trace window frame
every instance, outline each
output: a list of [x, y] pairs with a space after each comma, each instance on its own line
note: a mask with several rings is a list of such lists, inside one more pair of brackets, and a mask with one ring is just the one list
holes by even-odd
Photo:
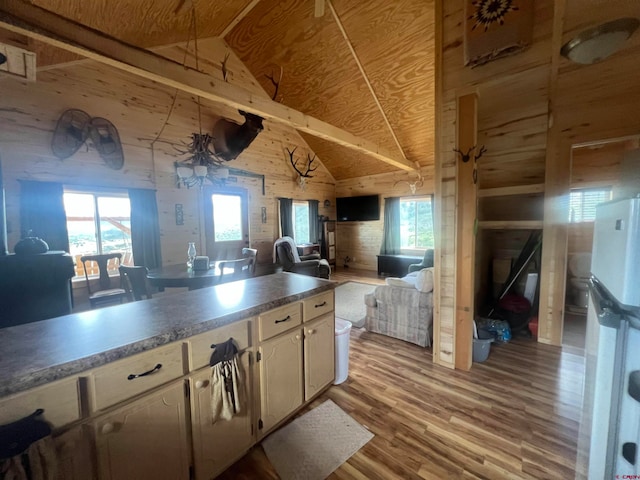
[[307, 210], [307, 232], [309, 229], [309, 216], [310, 212], [309, 205], [309, 200], [292, 200], [292, 221], [294, 236], [294, 240], [297, 245], [308, 244], [312, 242], [309, 237], [304, 243], [298, 240], [295, 235], [296, 229], [296, 217], [295, 213], [296, 209], [296, 205], [300, 206], [301, 205], [305, 205]]
[[[249, 193], [245, 188], [237, 187], [229, 187], [207, 186], [201, 189], [200, 200], [203, 206], [204, 224], [204, 244], [206, 255], [212, 260], [221, 260], [233, 258], [240, 258], [242, 248], [249, 247], [250, 243], [250, 222], [249, 215], [250, 209], [249, 200]], [[236, 196], [241, 198], [242, 232], [242, 238], [239, 240], [225, 240], [215, 241], [215, 229], [212, 195]], [[198, 253], [198, 255], [204, 255], [204, 253]]]
[[[602, 203], [612, 200], [613, 187], [610, 185], [603, 185], [596, 187], [583, 187], [571, 188], [569, 192], [568, 203], [568, 217], [567, 222], [570, 224], [574, 224], [593, 223], [595, 220], [595, 206]], [[594, 213], [593, 218], [584, 219], [585, 215], [584, 216], [585, 209], [584, 194], [589, 192], [598, 193], [608, 193], [608, 198], [597, 203], [593, 203]], [[574, 220], [572, 213], [572, 196], [577, 193], [581, 194], [580, 205], [581, 209], [580, 216], [581, 220]]]
[[[63, 195], [70, 194], [91, 195], [93, 200], [92, 204], [94, 216], [93, 221], [95, 231], [97, 252], [81, 254], [79, 255], [104, 254], [102, 239], [101, 217], [98, 204], [100, 197], [119, 198], [125, 198], [130, 201], [128, 192], [120, 189], [92, 188], [85, 188], [71, 187], [63, 186]], [[84, 274], [79, 272], [79, 267], [83, 268], [83, 266], [76, 264], [75, 269], [75, 279], [80, 279], [84, 280]], [[67, 225], [77, 217], [69, 216], [65, 210], [66, 221]], [[130, 264], [133, 265], [133, 254], [132, 247], [126, 252], [130, 252]], [[123, 252], [122, 264], [128, 264], [124, 254]], [[129, 223], [131, 220], [131, 213], [129, 210]], [[95, 274], [90, 274], [89, 277], [95, 277]], [[75, 258], [78, 254], [70, 254]]]
[[[430, 203], [431, 211], [431, 225], [433, 240], [433, 245], [422, 247], [417, 246], [409, 247], [402, 247], [402, 221], [400, 221], [400, 250], [403, 255], [423, 255], [426, 250], [435, 248], [435, 237], [434, 214], [434, 196], [430, 193], [425, 195], [418, 195], [414, 196], [400, 197], [400, 209], [402, 209], [402, 202], [414, 202], [427, 201]], [[417, 233], [417, 215], [414, 219], [414, 225]]]

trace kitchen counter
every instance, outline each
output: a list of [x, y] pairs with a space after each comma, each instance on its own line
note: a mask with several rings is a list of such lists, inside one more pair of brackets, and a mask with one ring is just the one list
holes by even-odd
[[337, 284], [327, 280], [288, 273], [277, 273], [198, 290], [176, 294], [59, 317], [0, 330], [0, 397], [21, 391], [84, 371], [122, 358], [201, 333], [334, 288]]

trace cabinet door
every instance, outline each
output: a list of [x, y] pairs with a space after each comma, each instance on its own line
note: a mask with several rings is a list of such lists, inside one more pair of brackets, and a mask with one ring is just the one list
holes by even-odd
[[241, 357], [241, 366], [244, 377], [243, 382], [245, 390], [244, 410], [238, 413], [230, 421], [222, 420], [212, 423], [211, 392], [211, 369], [208, 367], [199, 371], [190, 378], [192, 410], [192, 431], [196, 479], [212, 479], [239, 458], [251, 447], [254, 441], [252, 425], [252, 416], [253, 408], [251, 392], [251, 380], [249, 360], [250, 352], [245, 352]]
[[258, 349], [260, 358], [259, 364], [261, 397], [261, 410], [260, 417], [262, 421], [260, 428], [261, 435], [267, 432], [274, 426], [301, 405], [303, 400], [303, 375], [302, 364], [303, 360], [302, 347], [302, 331], [298, 328], [289, 333], [263, 343]]
[[54, 438], [54, 441], [58, 464], [58, 469], [57, 480], [83, 480], [95, 478], [93, 456], [93, 452], [89, 429], [83, 426], [79, 426], [73, 428]]
[[335, 357], [334, 353], [335, 343], [334, 334], [335, 336], [334, 317], [333, 312], [324, 316], [305, 325], [304, 330], [304, 354], [305, 376], [305, 401], [310, 399], [326, 386], [334, 380], [335, 370]]
[[146, 396], [94, 421], [98, 462], [99, 479], [104, 480], [138, 480], [142, 479], [167, 480], [189, 479], [189, 453], [187, 440], [185, 410], [185, 386], [182, 380], [172, 386]]

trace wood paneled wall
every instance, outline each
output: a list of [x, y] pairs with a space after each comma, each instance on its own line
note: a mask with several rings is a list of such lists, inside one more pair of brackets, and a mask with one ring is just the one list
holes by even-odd
[[640, 92], [635, 81], [640, 73], [640, 63], [636, 60], [640, 51], [640, 36], [634, 35], [622, 50], [603, 62], [585, 66], [576, 65], [559, 55], [562, 44], [584, 29], [615, 18], [634, 15], [632, 2], [622, 0], [582, 2], [578, 0], [535, 1], [533, 44], [525, 52], [472, 69], [463, 67], [463, 0], [438, 3], [438, 21], [442, 23], [439, 41], [439, 85], [436, 90], [437, 118], [436, 190], [440, 193], [440, 239], [436, 264], [440, 282], [436, 302], [436, 331], [434, 361], [450, 367], [455, 363], [454, 339], [456, 335], [454, 320], [456, 301], [451, 285], [456, 285], [459, 266], [455, 265], [453, 248], [459, 236], [469, 234], [472, 230], [456, 229], [455, 181], [457, 176], [456, 159], [452, 151], [455, 146], [455, 101], [458, 96], [476, 91], [479, 98], [479, 142], [487, 147], [487, 152], [478, 163], [480, 189], [544, 183], [544, 230], [541, 287], [539, 341], [559, 345], [561, 341], [568, 234], [568, 194], [571, 182], [571, 149], [575, 146], [607, 139], [624, 138], [640, 133], [640, 118], [635, 112], [640, 102]]
[[[342, 266], [344, 257], [349, 256], [352, 260], [348, 265], [353, 268], [369, 270], [377, 270], [377, 259], [382, 241], [384, 221], [384, 197], [407, 197], [412, 195], [407, 181], [414, 182], [417, 178], [416, 174], [394, 173], [373, 175], [346, 180], [336, 182], [336, 197], [341, 197], [376, 194], [380, 194], [380, 220], [364, 222], [337, 222], [337, 264]], [[416, 189], [416, 195], [434, 194], [434, 178], [432, 169], [424, 168], [421, 171], [424, 181], [422, 186]], [[331, 217], [335, 219], [335, 205]]]
[[455, 246], [461, 235], [474, 235], [474, 224], [456, 228], [456, 182], [459, 158], [453, 151], [456, 146], [456, 99], [471, 92], [478, 94], [478, 143], [485, 146], [487, 151], [478, 162], [478, 184], [481, 189], [541, 183], [544, 178], [544, 167], [547, 121], [549, 55], [552, 25], [552, 1], [546, 0], [535, 1], [533, 42], [530, 48], [519, 54], [496, 61], [474, 69], [463, 67], [463, 47], [464, 1], [441, 2], [442, 37], [441, 42], [440, 86], [437, 109], [439, 124], [436, 136], [439, 140], [436, 157], [437, 167], [436, 188], [440, 193], [440, 232], [437, 267], [440, 282], [436, 300], [439, 323], [434, 351], [434, 361], [449, 367], [455, 366], [456, 310], [455, 287], [461, 266], [455, 263]]
[[[121, 188], [147, 188], [157, 190], [164, 265], [185, 262], [187, 242], [195, 240], [199, 252], [204, 252], [202, 201], [199, 189], [177, 188], [173, 163], [184, 158], [175, 148], [184, 146], [192, 132], [199, 131], [196, 99], [178, 92], [173, 110], [169, 115], [175, 92], [170, 89], [105, 66], [87, 61], [75, 65], [39, 72], [37, 82], [28, 84], [9, 79], [0, 79], [0, 155], [3, 165], [9, 227], [9, 249], [19, 240], [19, 179], [61, 182], [70, 186]], [[297, 185], [295, 172], [289, 163], [285, 148], [297, 146], [301, 154], [310, 151], [297, 132], [291, 128], [265, 121], [264, 128], [252, 145], [228, 166], [266, 175], [264, 196], [260, 179], [239, 176], [233, 185], [248, 189], [250, 206], [250, 243], [259, 250], [259, 262], [271, 262], [272, 244], [278, 234], [277, 197], [320, 200], [320, 214], [330, 216], [332, 212], [322, 206], [325, 199], [335, 206], [335, 187], [333, 177], [321, 166], [303, 191]], [[50, 145], [57, 119], [67, 108], [79, 108], [94, 116], [110, 119], [118, 129], [123, 144], [125, 163], [123, 170], [115, 171], [106, 167], [93, 146], [82, 147], [75, 155], [62, 161], [53, 156]], [[201, 69], [220, 77], [220, 63], [229, 50], [222, 40], [213, 39], [199, 43]], [[232, 52], [227, 67], [230, 71], [230, 81], [264, 96], [268, 96]], [[233, 109], [202, 101], [202, 130], [211, 132], [214, 122], [223, 117], [242, 122], [243, 118]], [[162, 50], [163, 55], [181, 60], [185, 57], [184, 47], [178, 47]], [[184, 226], [175, 224], [175, 206], [178, 202], [184, 206]], [[262, 223], [262, 206], [267, 209], [267, 223]], [[187, 55], [188, 63], [194, 59]]]

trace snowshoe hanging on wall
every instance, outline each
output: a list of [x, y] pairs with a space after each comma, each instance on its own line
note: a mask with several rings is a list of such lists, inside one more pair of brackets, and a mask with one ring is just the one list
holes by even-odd
[[109, 167], [115, 170], [120, 170], [124, 164], [124, 157], [121, 143], [117, 129], [109, 120], [99, 117], [95, 117], [91, 119], [89, 127], [89, 137], [102, 158]]
[[52, 143], [52, 150], [54, 155], [61, 160], [63, 160], [73, 155], [85, 142], [88, 136], [89, 125], [91, 118], [86, 112], [76, 109], [69, 109], [64, 112], [58, 120], [53, 136]]

